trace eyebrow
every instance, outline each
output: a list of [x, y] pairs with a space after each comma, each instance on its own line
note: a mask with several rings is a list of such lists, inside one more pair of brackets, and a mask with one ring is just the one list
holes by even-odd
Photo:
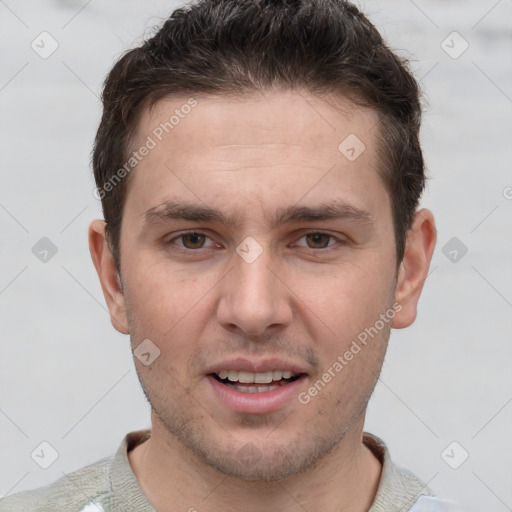
[[[265, 216], [270, 219], [271, 229], [283, 224], [297, 222], [307, 222], [337, 220], [343, 220], [354, 221], [361, 224], [374, 224], [374, 219], [370, 213], [347, 202], [338, 200], [333, 202], [321, 204], [316, 206], [292, 206], [279, 209]], [[144, 224], [154, 225], [173, 220], [182, 220], [196, 222], [215, 222], [226, 225], [234, 229], [242, 225], [242, 217], [236, 214], [232, 215], [227, 215], [221, 210], [197, 204], [178, 202], [168, 200], [155, 207], [149, 209], [143, 214]]]

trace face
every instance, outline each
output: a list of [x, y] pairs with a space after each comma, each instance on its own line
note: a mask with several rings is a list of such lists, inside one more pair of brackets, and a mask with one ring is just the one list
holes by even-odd
[[[395, 245], [390, 201], [379, 173], [376, 146], [377, 115], [342, 98], [329, 100], [289, 91], [257, 94], [239, 99], [196, 96], [194, 109], [182, 109], [189, 97], [162, 100], [142, 117], [133, 147], [140, 147], [151, 137], [156, 144], [140, 162], [131, 176], [123, 216], [121, 235], [121, 274], [125, 312], [115, 322], [120, 331], [129, 332], [134, 350], [145, 340], [154, 361], [147, 365], [135, 358], [138, 375], [153, 409], [153, 419], [192, 454], [223, 473], [249, 480], [273, 480], [303, 471], [336, 447], [353, 425], [360, 423], [382, 365], [392, 318], [397, 310]], [[188, 111], [168, 133], [154, 130], [176, 113]]]

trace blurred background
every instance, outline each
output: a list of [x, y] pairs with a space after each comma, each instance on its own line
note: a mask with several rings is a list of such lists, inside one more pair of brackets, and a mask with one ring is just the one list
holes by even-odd
[[[89, 165], [91, 146], [101, 114], [99, 97], [106, 72], [126, 49], [138, 44], [182, 2], [157, 0], [59, 0], [0, 0], [0, 333], [0, 496], [50, 483], [63, 475], [115, 452], [126, 432], [150, 426], [149, 409], [139, 385], [129, 349], [129, 339], [113, 330], [88, 249], [87, 230], [90, 220], [102, 216]], [[408, 58], [422, 85], [426, 101], [422, 136], [430, 180], [421, 205], [432, 209], [437, 219], [438, 243], [415, 325], [405, 330], [393, 331], [383, 372], [368, 411], [366, 429], [386, 440], [394, 461], [412, 470], [441, 496], [459, 501], [469, 511], [493, 510], [497, 512], [512, 511], [512, 174], [511, 170], [512, 70], [512, 2], [508, 0], [370, 0], [357, 3], [387, 38], [389, 45]], [[48, 455], [45, 461], [36, 460], [42, 449]]]

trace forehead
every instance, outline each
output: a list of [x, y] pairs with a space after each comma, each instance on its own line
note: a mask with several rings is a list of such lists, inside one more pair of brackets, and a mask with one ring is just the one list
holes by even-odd
[[378, 122], [377, 113], [371, 109], [358, 106], [343, 96], [335, 95], [320, 97], [304, 91], [257, 91], [238, 96], [196, 95], [164, 98], [145, 110], [140, 119], [136, 133], [138, 139], [154, 132], [154, 136], [179, 141], [181, 149], [196, 152], [204, 147], [268, 144], [279, 144], [298, 145], [309, 153], [320, 144], [338, 157], [338, 143], [351, 133], [363, 136], [370, 145], [373, 141], [373, 133]]
[[236, 97], [204, 95], [169, 97], [159, 101], [142, 115], [134, 138], [133, 151], [151, 141], [152, 148], [137, 165], [132, 175], [126, 202], [134, 201], [135, 210], [140, 213], [163, 202], [170, 196], [179, 196], [224, 208], [272, 210], [275, 205], [319, 200], [329, 194], [332, 201], [342, 199], [362, 208], [368, 206], [379, 207], [376, 194], [386, 195], [377, 169], [376, 134], [378, 127], [377, 112], [360, 107], [343, 97], [320, 97], [298, 91], [267, 91]]

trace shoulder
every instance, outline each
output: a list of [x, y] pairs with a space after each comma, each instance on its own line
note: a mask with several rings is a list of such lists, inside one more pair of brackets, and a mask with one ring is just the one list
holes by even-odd
[[379, 486], [373, 503], [369, 512], [460, 512], [456, 505], [436, 497], [431, 489], [412, 472], [393, 463], [385, 443], [378, 437], [365, 432], [363, 436], [363, 442], [373, 453], [382, 465], [382, 471]]
[[124, 511], [155, 512], [143, 493], [131, 468], [128, 458], [128, 451], [149, 438], [150, 431], [144, 430], [128, 433], [125, 437], [115, 454], [64, 476], [49, 486], [34, 490], [19, 493], [0, 500], [0, 512], [110, 512], [116, 510]]
[[107, 457], [95, 463], [64, 476], [48, 486], [33, 490], [18, 493], [0, 500], [0, 512], [100, 512], [104, 512], [101, 506], [94, 506], [94, 502], [100, 503], [104, 502], [110, 492], [109, 469], [113, 457]]

